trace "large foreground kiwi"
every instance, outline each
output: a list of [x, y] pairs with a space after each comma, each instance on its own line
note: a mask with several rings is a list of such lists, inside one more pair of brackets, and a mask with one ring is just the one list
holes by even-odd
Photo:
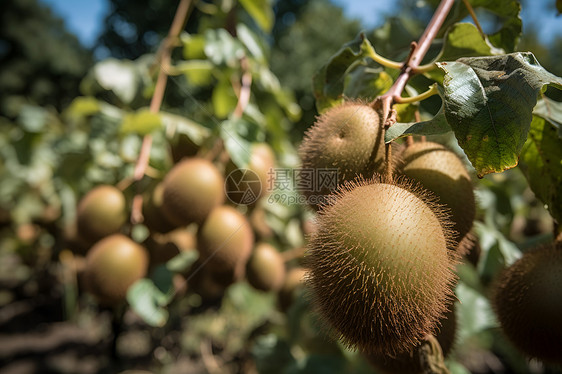
[[127, 219], [126, 201], [122, 192], [114, 186], [106, 185], [100, 185], [91, 190], [80, 200], [77, 210], [77, 225], [78, 233], [81, 237], [90, 242], [94, 242], [108, 235], [116, 233], [119, 231]]
[[173, 223], [178, 226], [186, 225], [193, 222], [200, 223], [205, 219], [212, 209], [222, 204], [224, 200], [224, 178], [214, 164], [207, 160], [199, 158], [191, 158], [180, 162], [173, 167], [166, 176], [163, 182], [162, 203], [162, 209], [166, 217]]
[[283, 258], [276, 248], [269, 244], [263, 242], [256, 245], [248, 262], [246, 273], [248, 281], [254, 288], [264, 291], [275, 291], [280, 289], [283, 284], [285, 276], [285, 266]]
[[456, 254], [450, 250], [448, 216], [437, 206], [423, 189], [414, 189], [407, 183], [370, 181], [348, 184], [337, 192], [337, 198], [328, 205], [322, 208], [317, 218], [317, 231], [310, 237], [308, 259], [311, 270], [309, 284], [313, 299], [320, 313], [334, 328], [345, 345], [365, 351], [381, 354], [396, 354], [412, 349], [427, 334], [434, 332], [452, 294], [452, 284], [455, 280], [453, 269], [457, 261]]
[[271, 181], [274, 176], [273, 169], [275, 165], [275, 156], [270, 146], [265, 143], [253, 144], [250, 153], [250, 158], [249, 163], [246, 168], [239, 169], [231, 160], [227, 165], [225, 169], [226, 181], [225, 190], [228, 197], [231, 201], [238, 204], [253, 205], [260, 199], [265, 197], [270, 188]]
[[442, 145], [431, 142], [419, 142], [407, 147], [401, 154], [403, 164], [401, 171], [405, 176], [421, 183], [423, 187], [434, 193], [438, 198], [440, 203], [451, 209], [452, 219], [454, 223], [455, 239], [459, 243], [472, 227], [475, 216], [475, 201], [471, 179], [465, 166], [456, 154]]
[[553, 244], [526, 252], [522, 257], [500, 275], [495, 285], [492, 299], [493, 305], [504, 333], [515, 346], [528, 356], [552, 363], [562, 364], [562, 243]]
[[[299, 150], [303, 169], [310, 169], [317, 173], [330, 169], [337, 169], [337, 182], [340, 184], [355, 179], [359, 174], [368, 179], [375, 171], [380, 171], [384, 163], [384, 139], [383, 139], [379, 113], [368, 105], [357, 102], [348, 102], [330, 109], [320, 116], [315, 123], [306, 133]], [[325, 195], [333, 191], [338, 186], [328, 183], [322, 186], [314, 184], [303, 189], [304, 195]]]
[[128, 288], [136, 281], [145, 276], [148, 267], [149, 257], [145, 248], [123, 235], [119, 234], [114, 234], [103, 239], [96, 243], [89, 251], [86, 258], [86, 267], [84, 275], [84, 279], [88, 290], [96, 296], [101, 304], [110, 305], [114, 305], [125, 299]]
[[250, 224], [243, 214], [234, 208], [226, 205], [214, 208], [205, 221], [199, 228], [197, 235], [197, 247], [203, 260], [210, 270], [216, 273], [231, 274], [234, 280], [240, 279], [245, 273], [245, 268], [254, 243], [254, 236]]

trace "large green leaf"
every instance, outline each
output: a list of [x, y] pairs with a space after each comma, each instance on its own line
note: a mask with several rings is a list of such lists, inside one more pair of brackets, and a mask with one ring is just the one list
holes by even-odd
[[265, 32], [270, 33], [273, 26], [274, 20], [274, 14], [270, 0], [239, 0], [240, 3], [252, 17], [256, 22]]
[[470, 23], [456, 23], [448, 30], [444, 40], [444, 45], [439, 57], [439, 61], [453, 61], [462, 57], [469, 57], [488, 56], [493, 54], [494, 49], [480, 34], [476, 26]]
[[463, 58], [453, 62], [440, 62], [436, 64], [445, 72], [443, 100], [445, 115], [459, 142], [480, 177], [490, 173], [503, 171], [517, 165], [519, 154], [526, 140], [532, 117], [532, 111], [537, 101], [537, 96], [544, 85], [552, 84], [562, 88], [562, 79], [550, 73], [540, 66], [532, 53], [515, 53], [506, 55], [475, 58]]
[[320, 68], [313, 78], [313, 88], [316, 101], [316, 105], [319, 113], [343, 101], [345, 76], [351, 66], [369, 55], [369, 50], [375, 50], [362, 32], [352, 41], [344, 45], [336, 54], [332, 56], [324, 66]]
[[234, 111], [238, 100], [234, 91], [231, 83], [228, 77], [224, 77], [224, 78], [218, 81], [213, 90], [212, 97], [212, 102], [215, 116], [220, 119], [224, 119], [228, 117], [230, 113]]
[[180, 73], [184, 74], [189, 83], [195, 86], [206, 86], [212, 84], [214, 66], [210, 61], [204, 60], [189, 60], [177, 64], [174, 68]]
[[168, 311], [162, 307], [167, 304], [169, 297], [157, 287], [151, 279], [142, 278], [129, 287], [127, 294], [127, 300], [131, 306], [132, 309], [149, 325], [159, 327], [163, 326], [167, 322], [168, 316]]
[[245, 55], [245, 51], [241, 42], [230, 35], [227, 30], [223, 29], [214, 30], [210, 29], [205, 32], [205, 44], [204, 51], [209, 60], [213, 62], [216, 65], [226, 65], [230, 67], [236, 67], [239, 63], [238, 61]]
[[259, 142], [263, 142], [265, 139], [263, 130], [255, 124], [239, 118], [238, 119], [232, 118], [222, 122], [220, 126], [220, 131], [221, 137], [224, 141], [224, 145], [234, 163], [240, 168], [247, 167], [250, 159], [251, 152], [250, 152], [252, 143]]
[[521, 167], [528, 181], [531, 188], [537, 197], [547, 206], [550, 213], [558, 222], [562, 222], [562, 139], [557, 136], [556, 128], [545, 119], [535, 116], [532, 121], [528, 139], [523, 148], [521, 155]]
[[137, 133], [143, 135], [149, 134], [153, 131], [162, 128], [162, 121], [160, 117], [159, 113], [155, 113], [151, 112], [148, 108], [142, 108], [137, 111], [132, 113], [127, 113], [124, 117], [121, 126], [121, 133]]

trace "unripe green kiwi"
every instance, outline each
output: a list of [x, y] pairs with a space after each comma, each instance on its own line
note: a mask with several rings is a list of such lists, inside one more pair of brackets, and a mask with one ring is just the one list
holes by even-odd
[[214, 164], [207, 160], [199, 158], [191, 158], [183, 161], [175, 165], [166, 176], [163, 182], [163, 192], [162, 209], [168, 220], [178, 226], [186, 225], [193, 222], [201, 223], [214, 208], [222, 204], [224, 200], [224, 178]]
[[79, 235], [86, 240], [90, 242], [94, 242], [104, 237], [118, 232], [126, 221], [127, 219], [126, 201], [122, 192], [114, 186], [106, 185], [100, 185], [91, 190], [80, 200], [77, 210], [77, 227]]
[[526, 252], [522, 257], [500, 274], [494, 287], [492, 295], [493, 305], [503, 331], [510, 341], [522, 352], [528, 356], [547, 362], [562, 364], [562, 243], [558, 242]]
[[285, 276], [285, 265], [282, 257], [275, 247], [267, 243], [262, 242], [257, 244], [248, 262], [246, 272], [249, 283], [256, 289], [264, 291], [277, 291], [283, 284]]
[[278, 300], [279, 306], [281, 310], [286, 310], [290, 307], [294, 300], [297, 289], [303, 286], [305, 281], [306, 271], [303, 267], [294, 267], [287, 271], [284, 282], [280, 289], [278, 293]]
[[86, 267], [84, 275], [84, 279], [88, 290], [95, 295], [101, 304], [108, 305], [115, 305], [121, 301], [125, 300], [128, 288], [136, 281], [140, 279], [146, 275], [149, 260], [147, 251], [143, 247], [122, 234], [114, 234], [103, 239], [96, 243], [89, 251], [86, 258]]
[[[360, 175], [366, 178], [370, 177], [375, 172], [380, 172], [384, 162], [384, 139], [383, 139], [379, 113], [370, 106], [360, 102], [347, 102], [330, 109], [320, 116], [312, 127], [308, 129], [299, 150], [303, 169], [312, 169], [316, 171], [326, 169], [338, 169], [338, 183], [342, 184], [346, 181], [351, 181]], [[307, 195], [325, 195], [333, 191], [327, 186], [312, 186], [312, 192], [308, 188], [303, 192]]]
[[169, 221], [163, 211], [162, 205], [163, 203], [163, 191], [164, 187], [163, 183], [158, 183], [144, 201], [143, 199], [143, 214], [144, 220], [143, 222], [151, 232], [166, 233], [174, 230], [177, 226]]
[[446, 214], [424, 189], [416, 189], [401, 180], [386, 182], [373, 180], [349, 184], [337, 191], [335, 199], [321, 209], [317, 219], [317, 231], [311, 237], [308, 245], [310, 273], [309, 283], [314, 301], [320, 313], [333, 327], [345, 345], [380, 354], [396, 354], [411, 349], [426, 335], [433, 332], [446, 309], [446, 304], [452, 296], [452, 284], [455, 280], [453, 269], [457, 261], [456, 253], [450, 250], [449, 233], [450, 223]]
[[207, 218], [199, 228], [197, 236], [197, 247], [206, 266], [213, 272], [232, 273], [235, 280], [244, 277], [246, 264], [251, 253], [252, 248], [254, 244], [254, 238], [251, 226], [245, 216], [233, 207], [224, 205], [214, 208]]
[[400, 170], [407, 177], [421, 183], [423, 187], [434, 193], [438, 198], [438, 203], [443, 204], [451, 210], [451, 219], [455, 224], [453, 228], [456, 232], [454, 238], [458, 243], [471, 230], [475, 215], [475, 201], [471, 179], [465, 166], [456, 154], [442, 145], [431, 142], [419, 142], [407, 147], [401, 154], [403, 164]]
[[[414, 350], [412, 350], [393, 356], [388, 356], [373, 354], [364, 354], [367, 359], [375, 368], [384, 373], [391, 374], [421, 374], [425, 373], [418, 356]], [[443, 357], [447, 357], [451, 351], [455, 342], [457, 326], [457, 321], [454, 304], [441, 320], [439, 330], [435, 336], [442, 350]]]
[[[225, 189], [228, 197], [232, 202], [239, 204], [254, 205], [260, 199], [266, 196], [271, 182], [270, 180], [273, 176], [273, 169], [275, 166], [275, 156], [270, 146], [265, 143], [258, 143], [251, 146], [249, 163], [246, 168], [240, 169], [230, 160], [225, 167], [226, 183]], [[246, 169], [251, 171], [254, 173], [247, 173]]]

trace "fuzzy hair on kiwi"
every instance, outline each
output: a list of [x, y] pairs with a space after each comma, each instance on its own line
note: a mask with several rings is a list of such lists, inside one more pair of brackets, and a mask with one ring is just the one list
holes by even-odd
[[499, 275], [493, 286], [491, 300], [503, 332], [514, 345], [527, 356], [549, 363], [562, 365], [562, 242], [556, 242], [525, 252], [523, 256]]
[[[314, 305], [321, 317], [333, 327], [332, 333], [348, 348], [385, 355], [394, 355], [413, 349], [427, 334], [435, 332], [453, 297], [453, 286], [456, 281], [454, 267], [459, 261], [458, 254], [451, 250], [455, 244], [453, 240], [452, 223], [446, 209], [437, 203], [436, 197], [419, 186], [403, 178], [389, 179], [376, 175], [371, 180], [359, 178], [340, 187], [329, 201], [321, 206], [317, 219], [317, 230], [311, 235], [305, 260], [310, 270], [307, 276], [308, 291]], [[378, 227], [384, 240], [371, 236]]]
[[[384, 143], [380, 118], [380, 114], [365, 102], [358, 100], [352, 100], [331, 108], [317, 118], [313, 126], [306, 131], [302, 142], [299, 148], [299, 155], [302, 161], [302, 168], [321, 169], [338, 169], [338, 183], [352, 180], [359, 175], [367, 178], [384, 167]], [[324, 186], [320, 191], [303, 191], [307, 195], [319, 193], [325, 195], [333, 191]]]

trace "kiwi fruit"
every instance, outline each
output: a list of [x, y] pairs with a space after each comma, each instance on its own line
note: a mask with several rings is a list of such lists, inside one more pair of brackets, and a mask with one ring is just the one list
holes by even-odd
[[[384, 165], [384, 156], [385, 150], [379, 113], [366, 103], [349, 101], [329, 109], [317, 119], [314, 125], [308, 129], [299, 149], [303, 169], [313, 169], [316, 173], [320, 170], [337, 169], [337, 184], [342, 184], [346, 181], [352, 181], [357, 176], [370, 177], [376, 171], [380, 172]], [[328, 185], [318, 185], [303, 190], [304, 195], [326, 195], [332, 192], [336, 186]], [[319, 204], [311, 206], [318, 208]]]
[[163, 180], [162, 203], [162, 210], [169, 221], [178, 226], [183, 226], [194, 222], [201, 223], [215, 207], [221, 205], [224, 201], [224, 179], [222, 175], [214, 164], [207, 160], [199, 158], [191, 158], [180, 162], [171, 169]]
[[238, 280], [244, 276], [246, 264], [250, 256], [254, 243], [254, 237], [252, 229], [246, 217], [233, 207], [224, 205], [217, 207], [211, 211], [208, 217], [199, 228], [197, 234], [197, 249], [199, 250], [201, 258], [210, 271], [217, 273], [221, 273], [232, 274], [233, 279]]
[[420, 183], [425, 188], [434, 193], [438, 198], [438, 203], [443, 204], [451, 210], [451, 218], [454, 224], [453, 228], [455, 232], [454, 238], [459, 243], [472, 227], [475, 216], [475, 200], [471, 178], [466, 168], [461, 160], [455, 153], [444, 146], [433, 142], [418, 142], [405, 148], [401, 155], [403, 164], [399, 171], [407, 177]]
[[[259, 143], [252, 145], [250, 152], [250, 159], [247, 167], [239, 169], [230, 159], [225, 168], [226, 182], [225, 189], [228, 199], [236, 204], [255, 205], [258, 200], [266, 196], [273, 177], [273, 169], [275, 165], [275, 156], [270, 146], [265, 143]], [[247, 173], [248, 169], [253, 173]]]
[[100, 185], [89, 191], [80, 201], [77, 208], [77, 228], [79, 236], [91, 243], [95, 242], [104, 237], [118, 232], [125, 223], [127, 219], [126, 201], [122, 192], [114, 186], [108, 185]]
[[163, 211], [162, 205], [163, 203], [163, 190], [164, 186], [163, 183], [158, 183], [145, 199], [143, 201], [143, 215], [144, 219], [143, 223], [151, 232], [166, 233], [174, 230], [177, 226], [169, 221]]
[[450, 250], [450, 222], [445, 210], [435, 203], [435, 198], [426, 191], [400, 179], [387, 181], [380, 177], [367, 181], [359, 181], [347, 184], [337, 191], [335, 199], [321, 208], [317, 218], [317, 231], [311, 235], [308, 245], [307, 261], [311, 270], [308, 282], [313, 302], [321, 316], [334, 328], [336, 336], [348, 347], [378, 354], [397, 354], [411, 349], [419, 343], [424, 336], [435, 331], [439, 320], [446, 312], [448, 302], [452, 297], [452, 286], [456, 279], [453, 271], [458, 259], [455, 252]]
[[502, 330], [509, 340], [522, 352], [526, 355], [550, 363], [562, 365], [562, 242], [556, 242], [524, 253], [522, 257], [500, 274], [494, 285], [492, 295], [492, 303], [500, 323]]
[[287, 310], [291, 306], [293, 302], [298, 289], [304, 285], [305, 279], [307, 273], [304, 267], [294, 267], [287, 271], [284, 281], [281, 287], [278, 292], [278, 303], [281, 310]]
[[121, 234], [114, 234], [99, 241], [91, 248], [86, 257], [86, 265], [84, 275], [84, 279], [88, 290], [97, 297], [100, 304], [111, 306], [125, 300], [128, 288], [136, 281], [140, 279], [146, 275], [149, 261], [149, 257], [146, 249], [129, 238]]
[[[365, 354], [365, 357], [370, 364], [380, 372], [390, 374], [421, 374], [425, 373], [419, 360], [419, 356], [415, 352], [416, 346], [413, 350], [399, 354], [395, 356], [386, 356], [374, 354]], [[454, 303], [442, 319], [441, 317], [439, 331], [434, 335], [441, 348], [443, 356], [446, 358], [452, 350], [455, 342], [457, 326], [457, 321]]]
[[267, 243], [262, 242], [257, 244], [247, 264], [246, 275], [249, 283], [256, 289], [264, 291], [278, 291], [283, 284], [285, 276], [285, 265], [282, 257], [275, 247]]

